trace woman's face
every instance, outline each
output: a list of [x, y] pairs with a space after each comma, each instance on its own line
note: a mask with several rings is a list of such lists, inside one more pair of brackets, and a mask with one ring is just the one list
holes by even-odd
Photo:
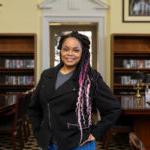
[[75, 67], [79, 62], [81, 58], [82, 52], [82, 47], [80, 42], [76, 38], [70, 37], [66, 39], [63, 44], [60, 52], [61, 59], [65, 66], [70, 67]]

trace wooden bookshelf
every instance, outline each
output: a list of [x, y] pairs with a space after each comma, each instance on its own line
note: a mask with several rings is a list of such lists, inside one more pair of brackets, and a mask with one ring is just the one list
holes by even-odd
[[[112, 34], [111, 44], [112, 52], [112, 86], [114, 94], [121, 99], [121, 96], [129, 96], [134, 95], [136, 91], [134, 87], [136, 83], [136, 79], [133, 79], [133, 74], [138, 71], [143, 72], [145, 75], [150, 73], [150, 34]], [[143, 84], [143, 88], [141, 91], [144, 95], [144, 82]]]
[[0, 36], [0, 85], [0, 94], [13, 93], [22, 92], [28, 90], [29, 90], [34, 87], [35, 81], [35, 62], [36, 42], [36, 35], [34, 34], [17, 34], [13, 33], [11, 34], [7, 34], [1, 33]]

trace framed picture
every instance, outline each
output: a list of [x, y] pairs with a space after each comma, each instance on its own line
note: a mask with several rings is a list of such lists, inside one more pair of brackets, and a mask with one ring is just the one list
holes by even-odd
[[123, 12], [123, 22], [150, 22], [150, 0], [122, 0]]

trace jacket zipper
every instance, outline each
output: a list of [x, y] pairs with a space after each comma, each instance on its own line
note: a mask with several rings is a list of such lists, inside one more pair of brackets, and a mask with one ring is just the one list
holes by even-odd
[[51, 116], [50, 111], [50, 107], [49, 103], [47, 104], [48, 108], [48, 122], [50, 129], [51, 127]]
[[[79, 129], [79, 125], [77, 124], [75, 124], [67, 122], [67, 124], [68, 130], [71, 126], [78, 127]], [[88, 129], [90, 127], [86, 126], [88, 127], [83, 127], [83, 129]]]
[[75, 124], [67, 122], [67, 127], [70, 128], [72, 126], [79, 127], [78, 124]]

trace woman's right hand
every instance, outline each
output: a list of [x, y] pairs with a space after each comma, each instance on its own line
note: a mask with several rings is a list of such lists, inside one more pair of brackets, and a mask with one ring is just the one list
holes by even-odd
[[91, 141], [95, 141], [95, 137], [91, 134], [90, 134], [87, 140], [86, 140], [79, 145], [82, 146], [87, 143]]

